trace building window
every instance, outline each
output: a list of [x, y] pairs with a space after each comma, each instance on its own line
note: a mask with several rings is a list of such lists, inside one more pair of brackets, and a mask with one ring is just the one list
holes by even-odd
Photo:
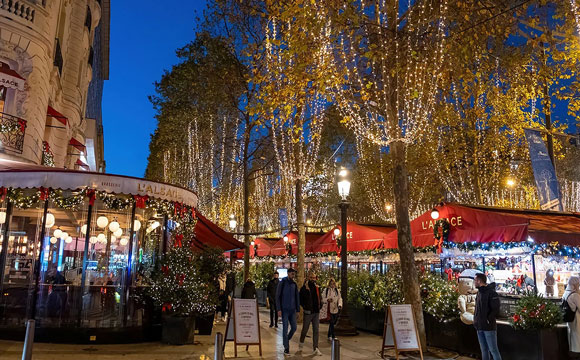
[[92, 16], [91, 12], [90, 7], [87, 6], [87, 10], [85, 22], [85, 25], [88, 29], [90, 33], [92, 21]]
[[0, 113], [3, 113], [4, 111], [6, 96], [7, 89], [5, 87], [1, 86], [0, 87]]
[[60, 46], [60, 41], [57, 37], [56, 40], [55, 52], [54, 61], [54, 66], [57, 66], [60, 75], [62, 76], [63, 61], [61, 45]]

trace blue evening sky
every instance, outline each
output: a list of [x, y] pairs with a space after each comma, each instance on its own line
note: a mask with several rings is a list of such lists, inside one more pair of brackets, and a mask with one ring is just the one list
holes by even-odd
[[147, 97], [154, 93], [154, 82], [160, 79], [165, 69], [169, 69], [178, 61], [174, 51], [193, 39], [196, 15], [201, 17], [206, 4], [205, 0], [166, 0], [162, 2], [151, 0], [125, 0], [111, 2], [110, 61], [110, 73], [109, 80], [105, 82], [102, 106], [105, 148], [106, 171], [110, 173], [143, 177], [147, 163], [148, 149], [150, 137], [156, 126], [153, 108]]

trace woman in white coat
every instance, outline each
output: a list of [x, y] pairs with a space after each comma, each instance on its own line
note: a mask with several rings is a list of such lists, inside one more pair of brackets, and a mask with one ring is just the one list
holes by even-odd
[[580, 317], [579, 313], [580, 305], [580, 278], [576, 276], [573, 276], [569, 278], [567, 286], [563, 296], [563, 300], [566, 300], [572, 311], [575, 312], [574, 320], [568, 323], [568, 334], [569, 350], [577, 358], [580, 354]]
[[331, 278], [328, 283], [328, 287], [322, 291], [321, 295], [322, 301], [322, 308], [320, 314], [320, 319], [326, 319], [329, 313], [330, 315], [330, 320], [329, 324], [328, 337], [330, 341], [335, 338], [334, 331], [334, 327], [338, 319], [339, 313], [342, 307], [342, 299], [340, 293], [337, 288], [335, 279]]

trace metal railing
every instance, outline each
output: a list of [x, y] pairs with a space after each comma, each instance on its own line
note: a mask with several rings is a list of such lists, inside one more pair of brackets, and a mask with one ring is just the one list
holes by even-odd
[[56, 65], [59, 70], [59, 74], [62, 75], [63, 61], [62, 50], [61, 48], [60, 41], [57, 37], [56, 39], [55, 50], [54, 61], [54, 65], [55, 67]]
[[22, 154], [23, 150], [24, 138], [27, 124], [26, 120], [4, 113], [0, 113], [0, 151], [5, 151], [7, 150], [15, 153]]

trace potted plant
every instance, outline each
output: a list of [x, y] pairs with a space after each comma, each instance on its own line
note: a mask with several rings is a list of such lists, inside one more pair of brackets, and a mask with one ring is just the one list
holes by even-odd
[[191, 248], [183, 243], [183, 234], [175, 234], [174, 239], [174, 245], [162, 258], [159, 266], [151, 275], [149, 280], [150, 286], [148, 293], [153, 300], [156, 306], [160, 306], [162, 311], [162, 342], [170, 344], [191, 344], [194, 340], [195, 316], [214, 311], [217, 300], [213, 286], [209, 283], [196, 265], [198, 258]]
[[[538, 295], [523, 296], [518, 302], [516, 309], [510, 320], [513, 334], [506, 334], [505, 338], [513, 341], [503, 343], [502, 352], [507, 357], [515, 359], [560, 359], [567, 358], [567, 348], [568, 350], [566, 327], [557, 327], [562, 321], [562, 314], [559, 306], [555, 303]], [[523, 348], [517, 344], [525, 343], [530, 345]], [[499, 331], [498, 338], [502, 335]]]

